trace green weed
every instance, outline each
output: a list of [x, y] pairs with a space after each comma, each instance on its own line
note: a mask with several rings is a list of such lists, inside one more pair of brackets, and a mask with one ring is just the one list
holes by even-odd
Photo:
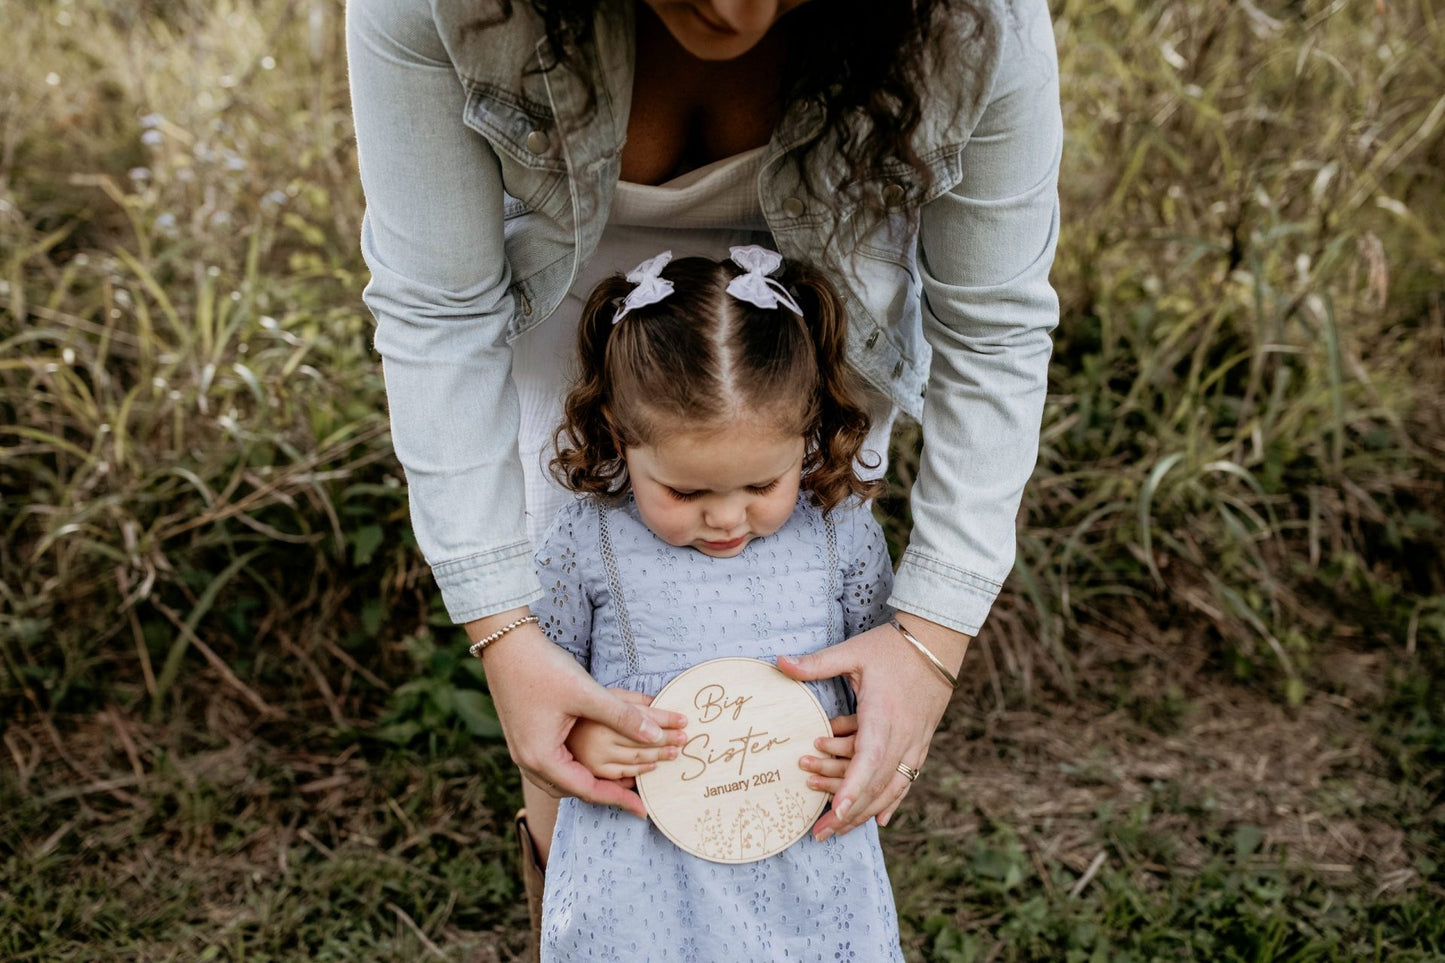
[[490, 698], [486, 693], [481, 662], [468, 654], [466, 645], [460, 643], [439, 647], [426, 634], [407, 640], [419, 671], [417, 677], [397, 687], [392, 694], [390, 707], [373, 735], [399, 745], [408, 745], [424, 739], [431, 755], [442, 755], [446, 737], [464, 732], [473, 737], [498, 740], [503, 736]]

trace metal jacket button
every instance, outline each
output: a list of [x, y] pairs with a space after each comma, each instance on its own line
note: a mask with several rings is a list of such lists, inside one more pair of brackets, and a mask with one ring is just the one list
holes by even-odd
[[904, 365], [902, 361], [899, 361], [895, 366], [892, 372], [892, 378], [896, 379], [899, 378], [903, 371]]
[[803, 201], [799, 198], [795, 196], [790, 196], [784, 200], [782, 207], [785, 214], [790, 217], [799, 217], [804, 213], [805, 209]]
[[880, 335], [879, 330], [874, 330], [865, 341], [864, 345], [866, 349], [872, 349], [877, 342]]
[[889, 207], [895, 207], [902, 203], [905, 195], [904, 189], [900, 184], [892, 183], [883, 188], [882, 195], [882, 199], [884, 204]]
[[540, 130], [533, 130], [525, 137], [525, 145], [528, 151], [536, 156], [545, 153], [548, 149], [550, 145], [550, 140], [546, 133]]

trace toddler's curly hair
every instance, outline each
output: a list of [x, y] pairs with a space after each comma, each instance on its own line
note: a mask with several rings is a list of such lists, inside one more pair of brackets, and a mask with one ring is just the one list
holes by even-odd
[[870, 498], [881, 494], [882, 482], [861, 480], [856, 469], [871, 420], [861, 400], [862, 381], [846, 360], [846, 319], [842, 303], [832, 285], [817, 271], [788, 260], [773, 276], [790, 292], [804, 313], [801, 319], [786, 307], [761, 308], [726, 293], [727, 284], [744, 271], [731, 261], [692, 257], [672, 261], [661, 272], [675, 290], [656, 304], [631, 309], [620, 323], [613, 323], [620, 304], [633, 287], [620, 273], [598, 284], [586, 304], [578, 329], [579, 376], [566, 397], [563, 424], [557, 429], [551, 471], [561, 485], [575, 492], [606, 498], [623, 495], [631, 488], [623, 455], [629, 446], [651, 445], [677, 431], [703, 432], [748, 420], [761, 420], [806, 439], [801, 486], [825, 514], [851, 496]]

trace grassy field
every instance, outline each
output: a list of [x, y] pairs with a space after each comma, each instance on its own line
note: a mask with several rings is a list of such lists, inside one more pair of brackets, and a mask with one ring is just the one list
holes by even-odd
[[[885, 832], [908, 956], [915, 960], [1445, 960], [1445, 9], [1433, 0], [1054, 0], [1069, 137], [1063, 179], [1065, 229], [1054, 277], [1064, 304], [1039, 467], [1024, 503], [1019, 564], [984, 632], [907, 811]], [[524, 944], [510, 817], [519, 797], [476, 662], [465, 658], [408, 532], [405, 491], [390, 449], [357, 243], [361, 205], [350, 132], [338, 0], [39, 0], [6, 5], [0, 48], [0, 933], [0, 960], [509, 960]], [[904, 537], [915, 433], [897, 435], [892, 494], [881, 504], [895, 541]]]

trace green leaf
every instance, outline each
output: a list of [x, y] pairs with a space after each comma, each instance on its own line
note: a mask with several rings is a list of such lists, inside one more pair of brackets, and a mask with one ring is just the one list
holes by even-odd
[[384, 531], [379, 525], [366, 525], [355, 531], [351, 536], [353, 563], [358, 566], [365, 565], [370, 562], [376, 551], [382, 544], [384, 540]]
[[1233, 842], [1237, 856], [1242, 858], [1253, 854], [1258, 851], [1264, 839], [1264, 832], [1257, 827], [1245, 825], [1235, 829]]
[[410, 720], [380, 727], [371, 733], [377, 738], [395, 745], [404, 746], [408, 744], [420, 734], [422, 727], [418, 722]]
[[467, 689], [455, 690], [454, 710], [472, 734], [480, 738], [498, 738], [503, 734], [491, 698], [479, 691]]

